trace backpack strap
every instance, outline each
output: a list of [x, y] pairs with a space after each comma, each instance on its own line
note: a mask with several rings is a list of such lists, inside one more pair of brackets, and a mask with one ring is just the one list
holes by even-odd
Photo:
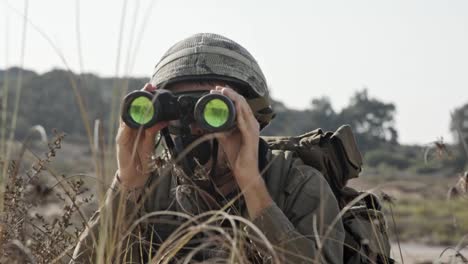
[[[357, 263], [366, 263], [389, 264], [396, 263], [390, 256], [390, 251], [391, 247], [388, 236], [387, 229], [387, 225], [378, 197], [370, 192], [365, 197], [345, 212], [342, 218], [343, 225], [345, 229], [344, 262], [352, 264]], [[364, 193], [355, 191], [358, 196]]]

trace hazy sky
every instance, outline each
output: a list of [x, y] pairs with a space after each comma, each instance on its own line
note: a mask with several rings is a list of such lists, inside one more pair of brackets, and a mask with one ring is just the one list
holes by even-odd
[[[248, 49], [259, 62], [272, 89], [272, 96], [292, 108], [301, 109], [308, 107], [313, 97], [329, 96], [337, 111], [344, 106], [355, 91], [367, 87], [370, 95], [383, 101], [396, 103], [397, 109], [396, 121], [401, 143], [428, 143], [443, 135], [445, 140], [452, 140], [448, 129], [450, 112], [456, 107], [468, 102], [468, 0], [423, 0], [419, 1], [403, 0], [377, 1], [373, 0], [309, 1], [238, 0], [234, 1], [212, 0], [183, 1], [175, 0], [158, 1], [88, 0], [79, 1], [42, 0], [29, 2], [28, 15], [31, 22], [46, 34], [61, 51], [70, 67], [75, 71], [80, 72], [76, 18], [78, 5], [79, 9], [83, 70], [105, 76], [123, 75], [127, 73], [133, 76], [150, 76], [154, 65], [167, 48], [177, 41], [197, 32], [213, 32], [232, 38]], [[22, 24], [23, 0], [0, 0], [0, 68], [20, 64]], [[43, 73], [55, 67], [65, 67], [51, 46], [33, 26], [28, 25], [27, 29], [24, 62], [24, 67]], [[120, 52], [118, 57], [119, 35], [123, 7], [126, 2], [126, 8]], [[142, 30], [146, 16], [146, 29]]]

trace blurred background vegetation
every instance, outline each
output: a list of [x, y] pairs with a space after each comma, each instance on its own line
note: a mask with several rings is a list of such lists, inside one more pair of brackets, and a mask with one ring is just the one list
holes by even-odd
[[[325, 130], [336, 130], [341, 124], [350, 124], [354, 130], [357, 141], [364, 158], [365, 166], [361, 177], [350, 183], [360, 190], [371, 189], [378, 193], [384, 192], [394, 198], [393, 209], [397, 229], [402, 240], [441, 245], [448, 245], [456, 243], [468, 232], [468, 216], [466, 212], [466, 199], [447, 200], [447, 196], [450, 188], [460, 181], [467, 165], [467, 158], [463, 143], [463, 128], [467, 118], [468, 103], [461, 106], [455, 106], [450, 127], [456, 140], [454, 144], [447, 144], [441, 139], [437, 139], [424, 145], [403, 145], [398, 142], [398, 132], [395, 128], [395, 114], [397, 110], [394, 104], [372, 97], [366, 88], [355, 92], [345, 107], [338, 111], [332, 107], [332, 99], [327, 97], [313, 98], [308, 109], [301, 111], [289, 109], [280, 101], [273, 100], [273, 105], [277, 115], [272, 124], [263, 131], [263, 135], [297, 135], [320, 127]], [[63, 174], [84, 173], [96, 173], [79, 109], [70, 82], [70, 72], [63, 70], [54, 70], [41, 74], [17, 68], [11, 68], [6, 70], [0, 70], [0, 102], [14, 102], [15, 95], [14, 84], [22, 70], [23, 86], [15, 135], [18, 142], [23, 140], [32, 126], [41, 124], [49, 134], [53, 129], [67, 133], [61, 152], [50, 165], [58, 172]], [[148, 78], [104, 78], [91, 74], [71, 75], [77, 82], [90, 122], [99, 119], [103, 125], [103, 131], [113, 139], [117, 123], [116, 119], [110, 121], [112, 105], [112, 98], [121, 91], [139, 89], [147, 82]], [[13, 103], [0, 105], [0, 111], [6, 113], [7, 121], [1, 125], [11, 124], [9, 117], [13, 110]], [[31, 151], [39, 152], [40, 146], [32, 142]], [[8, 94], [4, 95], [6, 85], [11, 86]], [[113, 155], [113, 149], [109, 147], [108, 154]], [[390, 207], [386, 205], [386, 211], [390, 214]], [[113, 113], [115, 119], [120, 113]], [[107, 165], [113, 167], [115, 162]]]
[[[289, 109], [281, 102], [273, 99], [273, 106], [277, 114], [273, 122], [263, 131], [263, 135], [298, 135], [320, 127], [324, 130], [336, 130], [341, 124], [349, 124], [353, 129], [359, 146], [366, 160], [366, 166], [374, 168], [405, 170], [424, 175], [443, 171], [443, 175], [449, 175], [463, 170], [466, 165], [466, 155], [457, 131], [457, 127], [462, 127], [465, 119], [463, 110], [468, 108], [468, 104], [456, 107], [452, 118], [451, 129], [456, 139], [456, 144], [447, 146], [442, 139], [437, 139], [424, 145], [400, 145], [398, 139], [398, 133], [395, 127], [395, 114], [397, 110], [393, 102], [386, 102], [374, 97], [365, 88], [355, 92], [345, 107], [338, 111], [333, 108], [331, 99], [327, 97], [313, 98], [308, 109], [301, 111]], [[69, 142], [86, 142], [86, 133], [74, 93], [71, 87], [69, 72], [64, 70], [54, 70], [41, 74], [17, 68], [11, 68], [7, 70], [0, 70], [0, 87], [7, 85], [11, 87], [5, 101], [11, 103], [0, 107], [0, 111], [6, 111], [7, 121], [5, 125], [12, 123], [8, 119], [13, 111], [13, 104], [16, 94], [13, 88], [20, 71], [22, 71], [23, 86], [15, 135], [17, 140], [24, 138], [32, 126], [40, 124], [49, 132], [53, 129], [65, 132]], [[111, 116], [111, 106], [116, 91], [140, 89], [149, 80], [145, 78], [102, 78], [92, 74], [72, 75], [77, 82], [90, 122], [98, 119], [102, 122], [104, 131], [109, 131], [111, 127], [117, 125], [117, 120], [110, 120]], [[5, 89], [0, 89], [0, 97], [5, 97], [2, 93]], [[114, 113], [114, 118], [118, 117], [119, 113]], [[89, 123], [90, 128], [95, 124]]]

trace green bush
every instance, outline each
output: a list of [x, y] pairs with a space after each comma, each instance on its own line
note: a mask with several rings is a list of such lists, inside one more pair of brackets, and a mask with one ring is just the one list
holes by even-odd
[[[423, 242], [433, 244], [452, 245], [458, 243], [463, 236], [468, 233], [468, 212], [466, 208], [468, 201], [462, 198], [457, 200], [429, 199], [414, 199], [408, 200], [406, 199], [399, 201], [393, 205], [393, 212], [399, 234], [401, 240], [406, 241]], [[392, 219], [387, 205], [385, 211], [387, 215], [387, 219]], [[391, 236], [395, 239], [394, 232], [390, 232]]]
[[402, 155], [398, 153], [391, 152], [387, 150], [377, 149], [378, 150], [373, 150], [366, 153], [364, 157], [365, 162], [368, 166], [373, 167], [377, 167], [382, 164], [384, 164], [400, 169], [405, 169], [409, 167], [411, 163], [407, 158]]

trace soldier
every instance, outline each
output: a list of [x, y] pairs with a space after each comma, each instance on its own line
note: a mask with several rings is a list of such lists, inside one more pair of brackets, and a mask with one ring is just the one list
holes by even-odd
[[[251, 221], [272, 245], [281, 263], [343, 263], [344, 230], [341, 221], [336, 221], [339, 211], [339, 206], [328, 184], [318, 170], [306, 165], [289, 151], [271, 151], [258, 134], [274, 116], [264, 75], [253, 56], [239, 44], [220, 35], [204, 33], [194, 35], [177, 43], [167, 51], [156, 66], [151, 81], [142, 89], [149, 91], [163, 89], [178, 93], [203, 91], [226, 96], [234, 102], [236, 113], [236, 129], [217, 133], [183, 157], [185, 164], [193, 164], [188, 169], [165, 162], [154, 167], [153, 154], [158, 133], [165, 131], [171, 136], [163, 138], [170, 153], [179, 152], [207, 134], [195, 124], [190, 125], [190, 135], [181, 135], [178, 121], [161, 122], [145, 130], [132, 129], [122, 121], [116, 138], [117, 148], [118, 170], [103, 210], [110, 213], [115, 220], [117, 214], [125, 215], [125, 221], [110, 227], [103, 224], [103, 216], [98, 213], [94, 215], [74, 252], [74, 261], [86, 263], [104, 258], [103, 248], [108, 248], [108, 238], [103, 239], [104, 229], [126, 235], [125, 230], [140, 217], [152, 212], [173, 211], [195, 216], [210, 210], [223, 209], [229, 213], [243, 216]], [[156, 258], [163, 259], [161, 248], [176, 228], [184, 222], [181, 216], [166, 216], [166, 221], [158, 220], [149, 221], [139, 226], [140, 241], [142, 237], [151, 240], [149, 245], [140, 243], [133, 252], [121, 251], [118, 258], [138, 263], [147, 261], [156, 254]], [[259, 254], [249, 259], [252, 261], [266, 262], [276, 260], [258, 245]], [[201, 260], [221, 255], [204, 252], [199, 254], [193, 254], [193, 259]], [[198, 169], [205, 169], [207, 177], [200, 176], [199, 170], [193, 168], [194, 160]], [[208, 161], [200, 164], [201, 156], [208, 154]], [[117, 245], [128, 248], [132, 246], [128, 241]], [[148, 256], [148, 249], [153, 246], [153, 256]], [[252, 244], [261, 244], [257, 239], [251, 238]], [[189, 254], [191, 250], [179, 251]], [[226, 226], [226, 220], [219, 225]], [[124, 213], [117, 208], [125, 208]]]

